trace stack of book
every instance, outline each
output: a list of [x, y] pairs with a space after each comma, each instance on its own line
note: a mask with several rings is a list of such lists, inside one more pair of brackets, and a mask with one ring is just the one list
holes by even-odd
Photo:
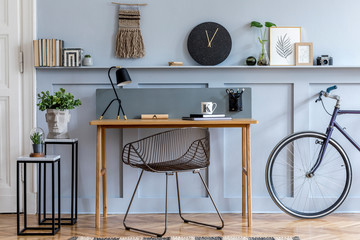
[[190, 114], [190, 116], [188, 117], [182, 117], [182, 120], [200, 120], [230, 120], [233, 118], [226, 116], [224, 115], [226, 114]]
[[33, 41], [34, 57], [34, 66], [37, 67], [56, 67], [63, 66], [63, 61], [62, 54], [63, 50], [64, 42], [63, 40], [55, 39], [39, 39]]

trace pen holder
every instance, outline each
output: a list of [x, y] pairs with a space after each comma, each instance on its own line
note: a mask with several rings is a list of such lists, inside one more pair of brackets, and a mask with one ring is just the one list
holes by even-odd
[[229, 100], [229, 111], [232, 112], [239, 112], [243, 110], [242, 105], [242, 95], [245, 89], [242, 89], [240, 93], [239, 90], [239, 88], [235, 93], [233, 89], [227, 89], [226, 92], [228, 94]]

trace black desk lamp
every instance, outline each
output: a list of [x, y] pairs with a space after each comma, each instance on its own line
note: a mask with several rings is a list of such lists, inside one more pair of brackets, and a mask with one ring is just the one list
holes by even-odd
[[117, 86], [123, 86], [128, 84], [132, 82], [127, 70], [126, 69], [119, 66], [113, 66], [109, 68], [108, 72], [108, 76], [114, 92], [116, 97], [109, 103], [105, 110], [100, 117], [99, 120], [102, 120], [104, 115], [110, 106], [114, 101], [117, 101], [119, 105], [118, 109], [117, 118], [118, 120], [119, 118], [120, 109], [121, 109], [123, 116], [124, 120], [127, 120], [127, 118], [122, 107], [121, 102], [116, 91], [113, 83], [110, 76], [110, 71], [115, 68], [119, 69], [116, 72]]

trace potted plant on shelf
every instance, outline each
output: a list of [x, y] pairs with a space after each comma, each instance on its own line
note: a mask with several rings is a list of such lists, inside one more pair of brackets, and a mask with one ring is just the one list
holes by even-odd
[[45, 155], [43, 153], [44, 133], [44, 131], [40, 128], [35, 128], [31, 130], [30, 134], [30, 138], [32, 142], [33, 150], [33, 154], [29, 156], [41, 156]]
[[84, 66], [89, 66], [93, 65], [93, 61], [91, 55], [87, 54], [84, 56], [83, 63]]
[[265, 45], [268, 41], [266, 38], [266, 33], [267, 28], [274, 27], [276, 27], [277, 26], [273, 23], [269, 22], [265, 22], [265, 29], [263, 29], [264, 25], [259, 22], [255, 21], [252, 21], [250, 25], [250, 27], [254, 27], [259, 28], [260, 32], [260, 36], [258, 38], [259, 42], [261, 45], [261, 51], [257, 64], [260, 65], [269, 65], [269, 58], [266, 50], [266, 46]]
[[48, 132], [47, 138], [56, 138], [54, 139], [70, 138], [68, 131], [68, 123], [70, 120], [71, 114], [70, 116], [69, 110], [81, 105], [80, 99], [74, 99], [74, 95], [70, 93], [65, 93], [65, 89], [62, 88], [53, 95], [50, 95], [49, 91], [43, 92], [40, 94], [38, 94], [38, 99], [39, 101], [37, 105], [40, 111], [48, 111], [45, 115], [48, 126], [49, 134]]

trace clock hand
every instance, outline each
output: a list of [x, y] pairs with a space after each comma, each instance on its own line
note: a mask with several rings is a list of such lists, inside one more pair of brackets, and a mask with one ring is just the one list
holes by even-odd
[[206, 35], [207, 37], [208, 43], [208, 47], [212, 47], [211, 46], [208, 34], [207, 30], [205, 30]]
[[211, 45], [212, 39], [213, 41], [216, 34], [219, 29], [220, 28], [216, 28], [216, 30], [214, 34], [209, 43], [208, 48], [210, 46], [211, 48]]

